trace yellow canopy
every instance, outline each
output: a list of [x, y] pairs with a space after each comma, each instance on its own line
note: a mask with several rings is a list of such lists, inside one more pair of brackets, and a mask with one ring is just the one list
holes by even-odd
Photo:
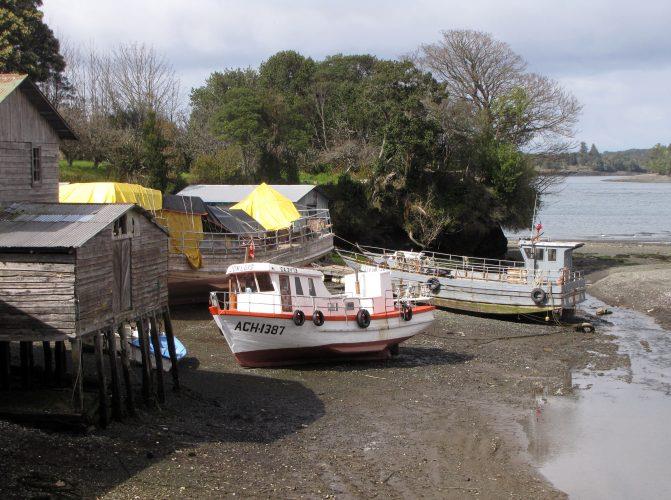
[[244, 211], [258, 222], [267, 230], [275, 230], [284, 229], [290, 227], [292, 222], [300, 218], [300, 214], [290, 200], [271, 187], [264, 183], [258, 186], [246, 197], [238, 203], [230, 208]]
[[171, 250], [176, 253], [182, 253], [186, 258], [190, 266], [194, 269], [198, 269], [202, 267], [202, 256], [200, 252], [200, 243], [203, 239], [203, 228], [201, 216], [197, 214], [184, 213], [167, 210], [160, 210], [160, 218], [165, 221], [170, 235], [170, 242]]
[[162, 195], [160, 191], [134, 184], [111, 182], [94, 182], [90, 183], [84, 183], [62, 184], [59, 187], [59, 201], [62, 203], [134, 203], [150, 211], [155, 212], [162, 208]]

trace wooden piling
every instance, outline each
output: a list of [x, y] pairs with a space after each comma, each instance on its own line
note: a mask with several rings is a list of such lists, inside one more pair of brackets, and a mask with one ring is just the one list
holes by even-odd
[[135, 416], [135, 412], [132, 382], [130, 368], [129, 352], [128, 340], [124, 324], [119, 324], [118, 329], [120, 340], [121, 362], [124, 381], [124, 384], [126, 388], [126, 407], [128, 412], [131, 416]]
[[22, 385], [24, 389], [30, 388], [31, 384], [32, 368], [32, 364], [31, 360], [32, 356], [32, 342], [26, 341], [20, 341], [20, 355], [21, 373]]
[[55, 373], [54, 380], [56, 385], [59, 386], [63, 383], [66, 370], [66, 350], [64, 341], [56, 341], [54, 350], [55, 364]]
[[71, 347], [71, 353], [73, 369], [73, 408], [75, 412], [82, 414], [84, 410], [83, 379], [82, 346], [81, 338], [78, 337], [70, 339]]
[[154, 353], [154, 357], [156, 368], [156, 381], [158, 401], [162, 404], [165, 403], [165, 394], [163, 378], [163, 362], [158, 329], [158, 323], [155, 314], [152, 314], [149, 318], [151, 329], [150, 330], [151, 341]]
[[104, 364], [103, 343], [103, 333], [100, 331], [94, 333], [94, 347], [96, 362], [98, 381], [99, 407], [99, 422], [101, 427], [104, 428], [108, 425], [109, 420], [108, 411], [107, 386], [106, 376]]
[[178, 392], [180, 387], [179, 383], [178, 366], [178, 362], [176, 353], [175, 340], [173, 329], [170, 316], [169, 309], [166, 308], [163, 313], [163, 317], [167, 342], [171, 364], [171, 372], [173, 380], [173, 390]]
[[112, 414], [112, 418], [118, 421], [122, 421], [121, 400], [120, 380], [117, 360], [116, 337], [114, 328], [110, 327], [105, 330], [110, 368], [110, 373], [112, 393], [112, 400], [111, 404]]
[[142, 391], [145, 402], [150, 402], [152, 398], [153, 390], [152, 378], [151, 377], [149, 351], [149, 338], [144, 318], [139, 318], [137, 322], [138, 334], [141, 354], [142, 366]]
[[51, 343], [48, 341], [42, 341], [43, 350], [44, 366], [43, 377], [45, 385], [51, 384], [52, 378], [53, 365], [52, 362], [52, 354]]
[[10, 388], [11, 366], [11, 346], [8, 341], [0, 342], [0, 389], [4, 390], [8, 390]]

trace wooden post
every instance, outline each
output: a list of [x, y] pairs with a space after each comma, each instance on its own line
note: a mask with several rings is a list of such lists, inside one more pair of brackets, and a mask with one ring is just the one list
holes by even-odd
[[48, 341], [42, 341], [43, 348], [44, 366], [44, 370], [43, 374], [44, 380], [45, 385], [51, 383], [52, 371], [52, 354], [51, 343]]
[[77, 337], [70, 340], [71, 346], [71, 352], [73, 368], [73, 410], [81, 414], [84, 410], [83, 379], [82, 346], [81, 338]]
[[124, 324], [123, 323], [118, 326], [118, 330], [120, 339], [121, 363], [122, 367], [124, 382], [126, 389], [126, 407], [128, 412], [131, 416], [135, 416], [135, 411], [133, 394], [133, 390], [130, 371], [129, 351], [128, 340]]
[[32, 342], [26, 341], [20, 341], [20, 355], [21, 371], [22, 385], [24, 389], [30, 388], [31, 384], [32, 365], [31, 361], [32, 355]]
[[115, 328], [110, 327], [105, 330], [110, 367], [110, 371], [112, 392], [112, 402], [111, 406], [112, 410], [112, 418], [118, 421], [122, 421], [121, 400], [120, 380], [117, 361]]
[[163, 317], [170, 359], [171, 359], [171, 372], [173, 380], [173, 391], [179, 391], [180, 386], [179, 382], [178, 367], [178, 362], [176, 353], [175, 340], [173, 329], [170, 316], [169, 310], [167, 307], [163, 313]]
[[66, 370], [66, 356], [65, 341], [55, 341], [55, 382], [58, 387], [63, 383], [64, 377]]
[[98, 382], [100, 427], [104, 428], [108, 425], [109, 419], [108, 413], [107, 384], [104, 364], [103, 343], [103, 333], [100, 331], [94, 333], [94, 343]]
[[146, 403], [150, 401], [153, 393], [152, 381], [150, 369], [149, 346], [148, 347], [149, 341], [147, 329], [144, 322], [144, 318], [139, 318], [137, 321], [138, 334], [142, 363], [142, 387], [143, 397]]
[[11, 364], [11, 353], [10, 342], [4, 341], [0, 343], [0, 389], [8, 390], [10, 386]]
[[158, 328], [155, 313], [150, 316], [151, 336], [151, 342], [153, 347], [155, 364], [156, 366], [156, 377], [158, 401], [162, 404], [165, 403], [165, 395], [163, 379], [163, 363]]

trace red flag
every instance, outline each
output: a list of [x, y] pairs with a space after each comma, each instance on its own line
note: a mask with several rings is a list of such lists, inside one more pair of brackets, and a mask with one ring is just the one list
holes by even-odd
[[250, 259], [254, 259], [254, 256], [255, 248], [253, 239], [251, 239], [248, 251], [249, 257]]

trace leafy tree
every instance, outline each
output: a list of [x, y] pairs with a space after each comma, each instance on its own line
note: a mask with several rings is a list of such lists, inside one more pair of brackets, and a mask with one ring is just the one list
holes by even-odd
[[43, 14], [40, 9], [43, 0], [5, 0], [0, 5], [0, 72], [27, 73], [33, 82], [45, 82], [50, 79], [61, 80], [65, 65], [65, 61], [59, 50], [59, 43], [52, 31], [43, 21]]
[[251, 183], [255, 180], [247, 175], [244, 168], [244, 160], [241, 147], [237, 145], [232, 145], [219, 150], [213, 154], [206, 154], [198, 156], [191, 166], [189, 179], [191, 183], [202, 184], [234, 184]]
[[671, 175], [671, 143], [668, 147], [658, 143], [654, 146], [650, 152], [646, 165], [648, 169], [654, 172], [665, 175]]

